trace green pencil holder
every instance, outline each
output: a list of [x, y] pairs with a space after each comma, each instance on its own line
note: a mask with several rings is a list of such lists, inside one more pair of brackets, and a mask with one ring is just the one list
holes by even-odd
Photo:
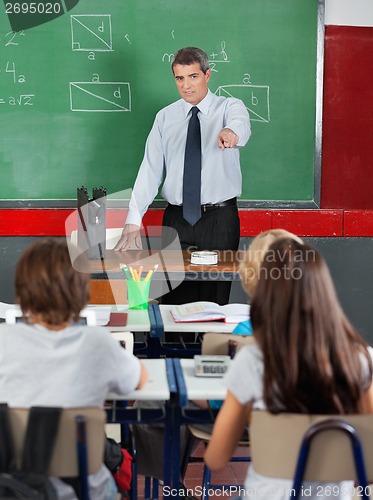
[[149, 294], [151, 280], [146, 281], [144, 280], [139, 281], [127, 280], [127, 296], [128, 304], [130, 309], [142, 310], [148, 308]]

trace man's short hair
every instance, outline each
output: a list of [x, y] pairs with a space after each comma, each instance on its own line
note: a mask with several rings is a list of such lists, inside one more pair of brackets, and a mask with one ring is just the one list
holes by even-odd
[[209, 63], [207, 54], [201, 49], [194, 47], [186, 47], [177, 51], [172, 60], [172, 70], [176, 64], [185, 65], [191, 65], [196, 63], [200, 64], [201, 71], [205, 74], [209, 68]]

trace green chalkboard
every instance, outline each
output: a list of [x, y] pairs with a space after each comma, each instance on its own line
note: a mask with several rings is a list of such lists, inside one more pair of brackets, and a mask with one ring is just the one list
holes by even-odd
[[[78, 186], [106, 186], [109, 193], [132, 187], [143, 155], [145, 142], [156, 112], [162, 107], [179, 98], [170, 69], [170, 56], [179, 48], [189, 45], [199, 46], [209, 54], [212, 72], [209, 89], [221, 95], [240, 97], [251, 113], [252, 137], [241, 153], [243, 177], [243, 199], [266, 204], [274, 201], [304, 203], [317, 201], [317, 156], [315, 152], [315, 125], [316, 121], [319, 5], [318, 0], [190, 0], [186, 2], [171, 0], [67, 0], [11, 2], [0, 3], [0, 200], [46, 200], [73, 200]], [[13, 13], [17, 6], [30, 11], [33, 4], [40, 13]], [[59, 15], [45, 17], [48, 3]]]

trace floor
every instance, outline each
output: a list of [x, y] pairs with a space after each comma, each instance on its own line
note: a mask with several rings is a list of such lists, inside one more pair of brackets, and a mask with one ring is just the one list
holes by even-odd
[[[244, 462], [231, 462], [219, 473], [213, 473], [212, 478], [212, 483], [228, 486], [224, 491], [220, 491], [214, 494], [212, 490], [209, 499], [214, 500], [238, 496], [239, 492], [239, 486], [243, 484], [247, 469], [249, 464]], [[190, 463], [188, 466], [184, 483], [188, 491], [187, 493], [189, 497], [201, 498], [203, 465], [202, 463]], [[138, 476], [138, 500], [144, 500], [144, 476]], [[236, 450], [235, 456], [247, 456], [248, 452], [248, 447], [243, 447]], [[203, 456], [204, 445], [201, 443], [194, 452], [194, 456]], [[159, 498], [163, 498], [162, 489], [162, 485], [159, 488]], [[184, 491], [182, 495], [186, 498]], [[173, 496], [165, 495], [169, 498]]]

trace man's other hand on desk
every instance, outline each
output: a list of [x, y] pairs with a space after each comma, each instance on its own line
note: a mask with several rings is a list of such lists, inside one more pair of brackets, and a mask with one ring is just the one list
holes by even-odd
[[131, 246], [134, 241], [137, 249], [142, 249], [142, 244], [140, 232], [140, 228], [136, 225], [132, 224], [125, 224], [122, 234], [119, 240], [114, 249], [116, 251], [127, 251]]

